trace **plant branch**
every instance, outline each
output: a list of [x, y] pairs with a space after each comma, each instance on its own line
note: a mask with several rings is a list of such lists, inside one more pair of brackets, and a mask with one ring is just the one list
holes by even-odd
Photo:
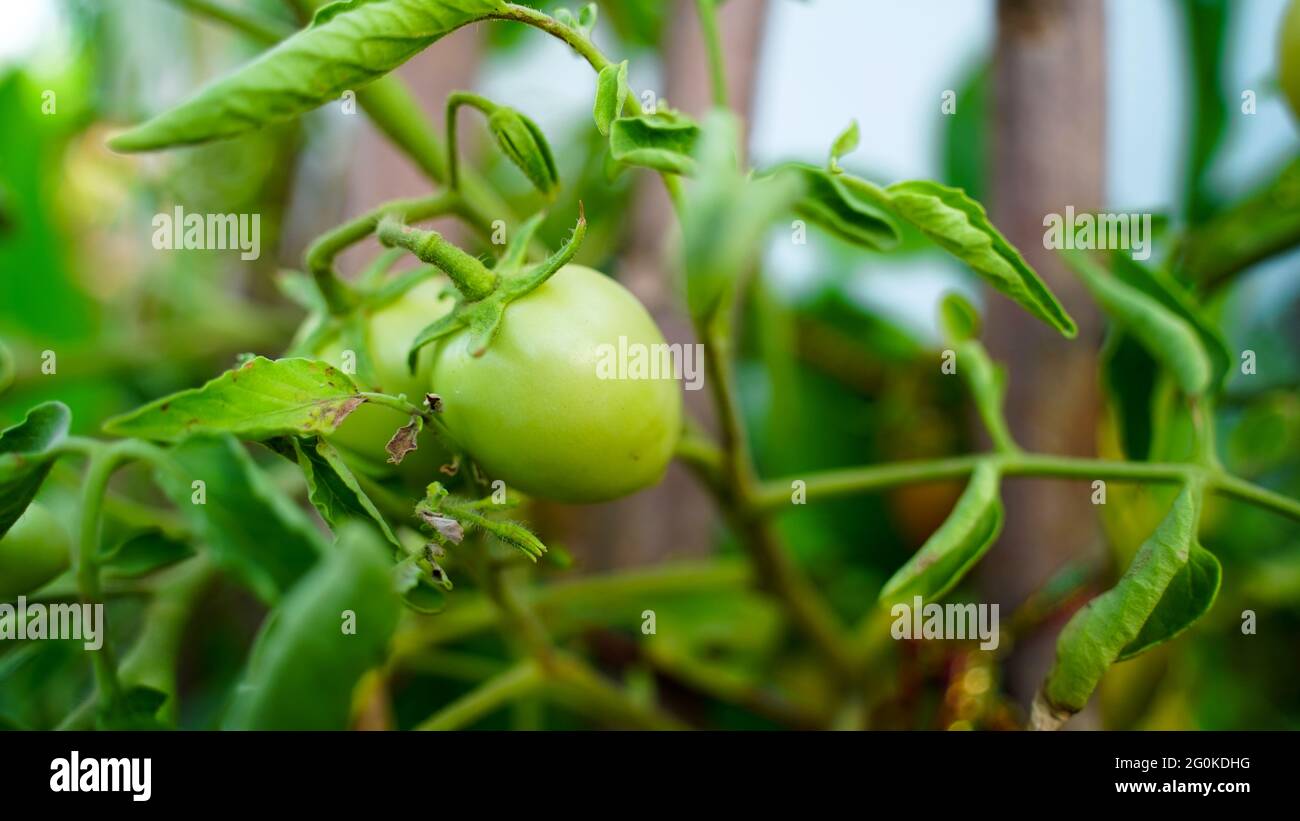
[[1012, 476], [1129, 482], [1183, 483], [1202, 478], [1212, 490], [1300, 520], [1300, 502], [1256, 485], [1218, 469], [1189, 463], [1132, 462], [1023, 453], [988, 453], [934, 460], [914, 461], [814, 473], [763, 482], [754, 496], [755, 511], [771, 511], [789, 503], [792, 484], [802, 480], [808, 499], [824, 500], [880, 490], [902, 485], [930, 482], [965, 477], [981, 464], [991, 462], [1004, 476]]
[[[112, 444], [90, 443], [94, 440], [78, 439], [76, 444], [90, 454], [87, 468], [79, 517], [78, 546], [74, 571], [81, 600], [85, 604], [98, 604], [103, 597], [98, 557], [100, 542], [101, 518], [109, 481], [116, 470], [130, 461], [141, 460], [160, 465], [171, 466], [163, 450], [138, 440], [123, 440]], [[122, 694], [115, 655], [109, 637], [105, 634], [101, 646], [91, 654], [98, 700], [102, 706], [111, 708], [117, 704]]]
[[428, 731], [461, 729], [470, 725], [504, 705], [524, 696], [530, 695], [543, 687], [545, 679], [539, 666], [533, 659], [527, 659], [486, 682], [442, 708], [414, 729]]
[[441, 193], [427, 197], [393, 200], [380, 205], [362, 215], [332, 229], [319, 237], [310, 245], [305, 254], [305, 264], [334, 315], [346, 313], [356, 297], [338, 275], [334, 266], [334, 260], [340, 253], [374, 233], [383, 218], [391, 216], [406, 222], [415, 222], [452, 213], [458, 213], [463, 203], [459, 196], [453, 193]]

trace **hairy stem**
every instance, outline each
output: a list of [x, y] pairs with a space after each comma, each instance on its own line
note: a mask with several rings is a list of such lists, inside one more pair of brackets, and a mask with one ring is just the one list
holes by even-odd
[[406, 222], [414, 222], [457, 212], [462, 204], [460, 197], [453, 193], [442, 193], [427, 197], [393, 200], [382, 204], [362, 215], [332, 229], [319, 237], [310, 245], [305, 254], [305, 264], [333, 313], [337, 315], [347, 312], [353, 298], [340, 279], [334, 267], [334, 259], [345, 250], [373, 234], [383, 218], [390, 216]]

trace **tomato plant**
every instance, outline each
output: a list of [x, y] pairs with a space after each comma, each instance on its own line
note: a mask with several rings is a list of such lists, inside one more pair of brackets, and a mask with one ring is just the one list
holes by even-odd
[[[484, 725], [508, 706], [521, 726], [544, 705], [597, 726], [683, 728], [725, 703], [776, 727], [829, 727], [877, 720], [863, 696], [904, 702], [877, 679], [898, 659], [888, 616], [916, 600], [961, 601], [1016, 506], [1007, 479], [1068, 479], [1104, 496], [1108, 482], [1142, 491], [1122, 501], [1114, 568], [1048, 583], [1005, 630], [1010, 638], [1059, 618], [1056, 660], [1026, 714], [990, 708], [950, 725], [1058, 727], [1084, 708], [1113, 667], [1206, 626], [1232, 574], [1253, 572], [1211, 525], [1229, 501], [1261, 518], [1300, 520], [1294, 483], [1270, 450], [1219, 434], [1257, 412], [1281, 440], [1300, 430], [1291, 393], [1231, 389], [1248, 352], [1226, 334], [1223, 289], [1254, 265], [1300, 246], [1295, 161], [1259, 190], [1221, 203], [1200, 189], [1213, 152], [1196, 158], [1194, 208], [1161, 220], [1154, 258], [1067, 247], [1059, 257], [1080, 288], [1063, 300], [969, 189], [933, 180], [871, 177], [848, 166], [865, 133], [855, 122], [827, 138], [826, 162], [749, 163], [737, 113], [731, 109], [714, 0], [695, 3], [708, 59], [711, 111], [696, 117], [634, 90], [629, 61], [611, 59], [596, 41], [596, 5], [551, 13], [503, 0], [294, 0], [298, 27], [259, 12], [185, 3], [193, 13], [227, 25], [266, 51], [158, 114], [107, 139], [119, 155], [196, 146], [195, 152], [279, 134], [317, 107], [353, 103], [427, 179], [428, 192], [355, 213], [308, 245], [297, 268], [275, 274], [282, 295], [302, 310], [282, 325], [259, 313], [274, 335], [237, 337], [233, 367], [212, 368], [212, 351], [192, 342], [186, 369], [128, 372], [115, 387], [135, 398], [90, 434], [73, 432], [69, 404], [42, 396], [0, 440], [0, 599], [33, 591], [74, 562], [74, 595], [89, 602], [128, 594], [146, 601], [142, 626], [125, 653], [116, 635], [88, 655], [94, 689], [61, 720], [61, 727], [181, 726], [180, 638], [217, 581], [245, 589], [267, 615], [240, 666], [205, 699], [224, 706], [190, 723], [235, 729], [355, 727], [402, 696], [400, 725], [439, 729]], [[1006, 412], [1009, 372], [985, 347], [979, 311], [957, 293], [939, 298], [936, 338], [908, 342], [860, 320], [841, 286], [813, 308], [773, 298], [761, 275], [765, 242], [785, 230], [852, 260], [929, 253], [963, 269], [995, 298], [1074, 346], [1092, 345], [1095, 327], [1074, 317], [1089, 299], [1106, 319], [1102, 457], [1035, 451], [1018, 439]], [[475, 91], [448, 94], [444, 133], [437, 132], [393, 71], [453, 31], [472, 24], [527, 28], [551, 38], [590, 68], [584, 163], [568, 163], [533, 116]], [[665, 483], [676, 460], [725, 526], [724, 549], [705, 559], [552, 580], [574, 562], [558, 520], [626, 516], [635, 542], [644, 522], [624, 506], [567, 508], [625, 499]], [[636, 176], [662, 187], [674, 219], [671, 262], [655, 272], [692, 342], [669, 344], [654, 315], [620, 281], [631, 270], [610, 250], [633, 217], [623, 194]], [[956, 487], [918, 499], [939, 510], [909, 556], [889, 541], [888, 517], [861, 499], [885, 490]], [[1282, 30], [1281, 84], [1295, 104], [1300, 96], [1300, 3], [1293, 3]], [[708, 402], [685, 403], [680, 357], [698, 343]], [[961, 681], [989, 682], [1000, 657], [960, 646]], [[33, 352], [0, 350], [0, 389], [35, 373]], [[895, 379], [904, 398], [869, 404], [843, 385]], [[961, 402], [968, 402], [987, 446], [960, 452]], [[44, 493], [76, 495], [75, 521], [59, 522], [42, 505]], [[925, 395], [945, 390], [904, 371], [962, 383], [938, 415]], [[369, 240], [384, 246], [353, 275], [339, 261]], [[616, 633], [631, 647], [626, 663], [601, 656], [599, 641]], [[656, 683], [690, 691], [700, 710], [677, 710]], [[201, 300], [227, 298], [226, 271], [218, 267]], [[622, 355], [674, 366], [660, 373], [608, 360]], [[861, 504], [840, 520], [811, 518], [849, 499]], [[487, 155], [459, 151], [472, 132], [490, 137]], [[162, 314], [183, 297], [154, 298], [145, 282], [143, 303]], [[949, 701], [983, 704], [952, 681]]]

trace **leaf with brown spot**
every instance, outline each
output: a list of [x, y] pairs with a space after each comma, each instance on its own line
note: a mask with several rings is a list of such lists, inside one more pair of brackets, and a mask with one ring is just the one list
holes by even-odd
[[300, 358], [273, 360], [257, 356], [235, 370], [229, 371], [201, 386], [170, 395], [106, 422], [103, 429], [110, 434], [174, 443], [196, 433], [229, 433], [246, 440], [263, 441], [280, 435], [317, 435], [333, 433], [352, 411], [365, 401], [354, 382], [345, 374], [324, 362]]
[[388, 462], [392, 464], [400, 464], [407, 454], [417, 449], [418, 445], [418, 437], [422, 429], [422, 418], [417, 415], [412, 415], [408, 423], [399, 428], [390, 439], [385, 447], [389, 455]]

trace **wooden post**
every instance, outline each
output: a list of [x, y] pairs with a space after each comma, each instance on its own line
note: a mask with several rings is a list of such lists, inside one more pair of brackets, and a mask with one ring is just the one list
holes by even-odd
[[[994, 222], [1022, 252], [1081, 326], [1078, 338], [1069, 341], [1001, 296], [990, 294], [987, 340], [991, 353], [1009, 367], [1007, 410], [1012, 431], [1024, 448], [1058, 454], [1091, 455], [1095, 452], [1099, 406], [1097, 360], [1100, 326], [1092, 300], [1059, 261], [1056, 250], [1044, 249], [1044, 217], [1072, 205], [1078, 213], [1104, 205], [1105, 141], [1104, 4], [1095, 0], [999, 0], [997, 10], [991, 198]], [[1087, 484], [1016, 480], [1003, 487], [1008, 517], [1002, 538], [983, 568], [986, 587], [1005, 610], [1016, 605], [1068, 560], [1098, 546], [1097, 520]], [[1054, 635], [1025, 649], [1011, 671], [1012, 692], [1029, 699], [1051, 662]]]

